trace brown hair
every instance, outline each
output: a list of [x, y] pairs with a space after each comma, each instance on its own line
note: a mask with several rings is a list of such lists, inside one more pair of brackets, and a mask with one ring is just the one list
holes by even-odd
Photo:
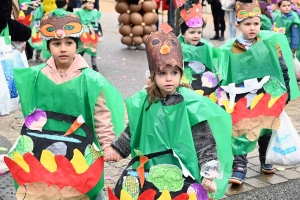
[[[148, 110], [152, 104], [152, 103], [156, 103], [160, 100], [157, 98], [163, 98], [162, 94], [161, 94], [160, 90], [155, 81], [155, 71], [152, 71], [150, 74], [149, 79], [150, 79], [149, 83], [146, 88], [146, 90], [148, 94], [148, 104], [149, 104], [146, 110]], [[187, 83], [180, 83], [178, 87], [185, 87], [191, 89], [192, 89], [191, 85]], [[183, 71], [180, 69], [181, 78], [183, 74]]]

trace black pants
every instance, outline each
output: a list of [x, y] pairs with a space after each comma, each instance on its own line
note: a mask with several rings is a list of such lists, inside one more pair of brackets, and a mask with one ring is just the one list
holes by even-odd
[[32, 59], [33, 55], [33, 49], [29, 43], [30, 42], [26, 42], [25, 52], [27, 59], [28, 60]]
[[211, 9], [213, 17], [214, 23], [214, 29], [217, 33], [220, 29], [221, 32], [224, 32], [226, 27], [225, 23], [225, 19], [224, 18], [225, 14], [224, 10], [222, 10], [220, 2], [216, 2], [214, 0], [211, 4]]
[[[272, 131], [271, 133], [264, 135], [260, 137], [259, 137], [258, 141], [259, 149], [259, 157], [263, 159], [265, 159], [266, 155], [267, 148], [272, 134]], [[240, 164], [247, 165], [248, 161], [247, 158], [247, 154], [242, 155], [234, 156], [234, 158], [233, 165]]]

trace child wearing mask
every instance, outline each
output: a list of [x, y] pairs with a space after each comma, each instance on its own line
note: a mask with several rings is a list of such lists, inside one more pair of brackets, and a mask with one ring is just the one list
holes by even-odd
[[[285, 62], [285, 58], [291, 59], [291, 53], [283, 54], [288, 49], [288, 45], [283, 35], [267, 31], [260, 31], [261, 25], [261, 11], [257, 0], [253, 3], [245, 3], [237, 2], [236, 6], [237, 18], [237, 27], [241, 33], [235, 40], [227, 42], [220, 47], [219, 68], [222, 79], [222, 88], [227, 94], [228, 100], [222, 101], [222, 105], [231, 114], [233, 123], [232, 138], [232, 148], [234, 156], [233, 169], [232, 175], [230, 179], [230, 183], [237, 184], [242, 184], [245, 178], [247, 171], [247, 153], [253, 151], [258, 140], [259, 152], [259, 157], [261, 165], [261, 172], [268, 174], [275, 173], [273, 165], [265, 162], [266, 158], [266, 152], [273, 129], [279, 129], [278, 124], [275, 123], [283, 109], [285, 105], [290, 99], [290, 94], [294, 92], [292, 87], [290, 92], [290, 80], [288, 72], [291, 66], [288, 68]], [[276, 115], [269, 109], [268, 102], [275, 98], [279, 99], [273, 104], [272, 108], [277, 110]]]
[[[146, 51], [148, 59], [150, 74], [150, 80], [146, 89], [138, 92], [134, 95], [126, 100], [129, 122], [123, 133], [111, 144], [111, 148], [115, 150], [123, 159], [131, 155], [133, 159], [137, 154], [137, 150], [145, 155], [150, 153], [161, 152], [169, 149], [173, 150], [174, 154], [170, 154], [149, 160], [143, 168], [148, 169], [158, 164], [168, 164], [183, 168], [178, 162], [179, 159], [199, 184], [201, 181], [208, 192], [214, 192], [216, 198], [221, 198], [225, 192], [230, 172], [232, 158], [230, 146], [230, 134], [231, 128], [229, 115], [221, 108], [204, 96], [199, 95], [190, 89], [189, 85], [180, 83], [183, 75], [182, 54], [181, 46], [175, 35], [171, 32], [172, 28], [165, 24], [160, 28], [163, 30], [152, 33], [148, 38], [146, 42]], [[207, 172], [204, 166], [209, 166], [216, 161], [220, 163], [221, 168], [211, 168]], [[224, 170], [222, 181], [218, 179], [219, 173]], [[108, 156], [104, 160], [114, 160]], [[162, 194], [157, 193], [155, 200]], [[215, 181], [217, 184], [217, 188], [213, 187]], [[213, 177], [206, 176], [215, 173]]]
[[[101, 200], [105, 199], [103, 192], [104, 183], [103, 168], [103, 151], [109, 147], [116, 134], [121, 132], [124, 128], [122, 96], [101, 74], [91, 70], [81, 55], [76, 55], [79, 38], [83, 31], [82, 25], [79, 18], [75, 14], [57, 15], [53, 12], [44, 16], [41, 21], [40, 31], [47, 44], [51, 56], [45, 64], [25, 69], [18, 68], [14, 72], [23, 112], [25, 123], [22, 129], [20, 138], [16, 143], [14, 148], [5, 161], [19, 187], [17, 194], [32, 195], [32, 199], [43, 199], [42, 195], [53, 198], [62, 199], [67, 198]], [[26, 160], [26, 165], [30, 167], [30, 172], [17, 161], [21, 159]], [[27, 192], [19, 192], [25, 187]], [[39, 190], [35, 189], [37, 183]], [[66, 192], [63, 188], [69, 188]], [[109, 149], [106, 153], [110, 154]]]

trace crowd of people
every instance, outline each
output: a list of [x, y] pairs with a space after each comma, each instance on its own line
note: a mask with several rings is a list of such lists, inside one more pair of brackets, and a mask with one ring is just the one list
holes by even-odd
[[[105, 200], [104, 187], [104, 172], [104, 162], [117, 162], [131, 155], [132, 170], [124, 169], [113, 193], [109, 188], [108, 199], [219, 199], [225, 194], [228, 182], [239, 185], [243, 184], [247, 173], [247, 154], [252, 151], [258, 142], [261, 171], [266, 174], [276, 173], [272, 163], [267, 162], [267, 151], [273, 131], [284, 125], [280, 120], [285, 106], [291, 100], [300, 96], [292, 59], [299, 59], [299, 27], [298, 5], [288, 0], [264, 3], [258, 2], [211, 1], [215, 33], [211, 39], [223, 41], [225, 28], [224, 11], [229, 21], [230, 39], [218, 48], [200, 36], [207, 23], [202, 17], [202, 1], [176, 1], [175, 8], [179, 10], [181, 18], [180, 25], [181, 34], [177, 38], [167, 23], [162, 24], [158, 31], [152, 31], [144, 41], [149, 69], [146, 87], [125, 100], [129, 123], [124, 124], [124, 106], [121, 93], [103, 76], [98, 72], [96, 60], [97, 44], [102, 35], [102, 30], [99, 21], [101, 14], [95, 7], [95, 0], [82, 0], [80, 9], [73, 12], [67, 11], [71, 1], [62, 0], [35, 2], [24, 0], [20, 2], [21, 9], [17, 21], [11, 18], [12, 0], [5, 0], [6, 6], [0, 6], [1, 28], [2, 34], [9, 29], [11, 40], [22, 42], [21, 52], [29, 45], [36, 50], [36, 60], [40, 65], [27, 68], [18, 67], [14, 69], [14, 83], [18, 93], [25, 122], [19, 138], [4, 160], [15, 181], [17, 197], [24, 198], [29, 196], [36, 200], [42, 195], [50, 197]], [[83, 57], [84, 52], [91, 55], [91, 68]], [[240, 35], [236, 37], [236, 29], [240, 31]], [[136, 5], [144, 2], [137, 0]], [[41, 60], [41, 56], [45, 58], [45, 62]]]

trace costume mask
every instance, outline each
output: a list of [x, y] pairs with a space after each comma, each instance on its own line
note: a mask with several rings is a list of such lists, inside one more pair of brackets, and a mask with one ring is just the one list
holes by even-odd
[[239, 22], [244, 20], [245, 19], [249, 18], [256, 17], [256, 16], [261, 17], [261, 10], [259, 5], [258, 0], [254, 0], [256, 1], [253, 3], [242, 3], [238, 1], [237, 0], [236, 5], [237, 21]]
[[149, 66], [150, 72], [154, 71], [158, 72], [160, 71], [168, 64], [174, 67], [177, 66], [181, 69], [183, 70], [182, 53], [181, 46], [177, 38], [173, 32], [170, 31], [174, 30], [166, 23], [164, 23], [160, 26], [161, 30], [153, 33], [147, 38], [146, 43], [146, 50]]
[[65, 16], [61, 17], [57, 17], [57, 16], [50, 13], [42, 18], [41, 22], [40, 31], [42, 35], [42, 36], [45, 40], [49, 40], [54, 38], [61, 39], [65, 37], [80, 37], [83, 31], [83, 28], [80, 19], [74, 14], [68, 14]]

